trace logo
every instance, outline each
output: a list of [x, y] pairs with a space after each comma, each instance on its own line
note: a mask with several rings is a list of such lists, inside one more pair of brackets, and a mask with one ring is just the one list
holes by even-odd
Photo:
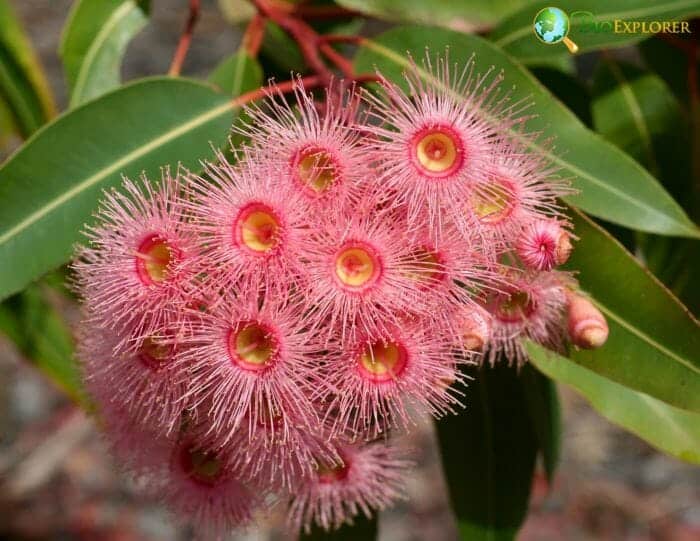
[[563, 42], [571, 54], [578, 52], [578, 47], [572, 40], [567, 37], [570, 30], [570, 23], [569, 18], [563, 10], [555, 7], [547, 7], [540, 10], [536, 15], [533, 21], [533, 26], [534, 32], [538, 39], [542, 42], [549, 45], [554, 45]]
[[673, 34], [684, 33], [691, 34], [691, 30], [689, 21], [633, 20], [597, 18], [591, 11], [573, 11], [570, 16], [560, 8], [554, 7], [545, 7], [538, 12], [533, 21], [533, 29], [538, 40], [548, 45], [563, 43], [573, 55], [579, 48], [568, 36], [573, 21], [577, 33], [613, 33], [617, 34], [630, 33], [646, 33], [653, 34], [661, 32]]

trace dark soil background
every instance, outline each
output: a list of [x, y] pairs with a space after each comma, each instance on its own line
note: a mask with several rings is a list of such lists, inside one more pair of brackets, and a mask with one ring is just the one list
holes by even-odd
[[[74, 406], [19, 355], [10, 343], [0, 336], [0, 540], [51, 540], [150, 541], [191, 539], [192, 531], [177, 524], [157, 502], [142, 500], [109, 457], [92, 420]], [[523, 541], [578, 540], [643, 541], [697, 541], [700, 537], [700, 469], [661, 455], [641, 441], [605, 421], [569, 390], [560, 388], [565, 422], [562, 461], [553, 487], [548, 487], [541, 473], [534, 483], [530, 515], [519, 537]], [[407, 436], [418, 451], [419, 466], [408, 481], [409, 499], [381, 517], [381, 541], [450, 541], [457, 537], [444, 489], [444, 482], [430, 424]], [[186, 0], [154, 0], [152, 23], [131, 43], [124, 68], [125, 79], [167, 71], [186, 13]], [[13, 0], [13, 4], [35, 44], [61, 106], [67, 102], [62, 70], [56, 51], [71, 1], [67, 0]], [[213, 0], [203, 1], [203, 10], [184, 69], [186, 75], [205, 75], [224, 56], [235, 51], [241, 32], [227, 24]], [[258, 530], [232, 533], [231, 538], [241, 541], [268, 541], [289, 539], [280, 530], [281, 515], [268, 518]], [[76, 320], [76, 307], [66, 304], [59, 307], [71, 319]]]

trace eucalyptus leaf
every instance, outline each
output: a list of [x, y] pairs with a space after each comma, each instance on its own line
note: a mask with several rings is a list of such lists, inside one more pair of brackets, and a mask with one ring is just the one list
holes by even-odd
[[76, 402], [85, 404], [85, 396], [81, 387], [79, 370], [74, 355], [74, 341], [68, 325], [49, 299], [52, 292], [45, 284], [33, 284], [22, 292], [11, 297], [0, 304], [0, 332], [6, 335], [15, 345], [23, 356], [27, 359]]
[[262, 85], [263, 71], [257, 60], [249, 56], [244, 49], [242, 49], [234, 54], [226, 58], [219, 63], [208, 77], [209, 82], [219, 88], [222, 92], [230, 94], [234, 96], [238, 96], [246, 92], [254, 90]]
[[497, 22], [505, 16], [515, 11], [522, 6], [528, 4], [533, 0], [504, 0], [496, 2], [492, 0], [405, 0], [398, 2], [394, 0], [336, 0], [339, 5], [379, 18], [394, 22], [416, 22], [444, 27], [463, 32], [472, 32], [486, 27]]
[[525, 388], [526, 382], [519, 376], [517, 368], [499, 362], [494, 368], [484, 367], [472, 374], [475, 378], [466, 391], [465, 401], [468, 409], [455, 416], [448, 416], [437, 423], [443, 465], [453, 508], [457, 518], [461, 537], [464, 541], [497, 540], [513, 540], [526, 514], [538, 447], [538, 433], [531, 415]]
[[[503, 88], [516, 87], [515, 98], [531, 98], [534, 102], [533, 111], [538, 115], [527, 123], [528, 129], [556, 138], [556, 148], [544, 145], [542, 139], [526, 138], [517, 134], [530, 149], [544, 153], [560, 170], [561, 175], [572, 179], [573, 186], [580, 191], [578, 195], [567, 198], [569, 202], [598, 217], [638, 230], [669, 235], [700, 237], [700, 229], [688, 219], [682, 209], [654, 178], [631, 158], [589, 130], [565, 107], [548, 92], [528, 71], [488, 41], [476, 36], [461, 34], [441, 29], [415, 26], [396, 28], [374, 38], [364, 40], [355, 60], [355, 69], [361, 73], [371, 70], [376, 66], [389, 78], [398, 83], [402, 81], [401, 73], [410, 66], [406, 51], [419, 59], [425, 55], [425, 46], [429, 43], [433, 54], [443, 54], [446, 47], [450, 46], [450, 62], [464, 64], [474, 52], [477, 71], [484, 73], [493, 66], [504, 71]], [[431, 75], [423, 71], [424, 78]]]
[[[606, 48], [620, 47], [641, 41], [652, 36], [649, 32], [625, 32], [623, 22], [633, 22], [672, 21], [691, 18], [700, 13], [700, 0], [617, 0], [613, 2], [606, 0], [571, 0], [558, 7], [565, 10], [570, 19], [570, 30], [568, 36], [578, 47], [579, 53]], [[523, 62], [532, 63], [555, 55], [568, 54], [563, 43], [551, 45], [543, 43], [536, 37], [533, 27], [534, 18], [541, 9], [553, 5], [549, 0], [542, 0], [524, 7], [504, 20], [489, 36], [496, 46], [502, 48], [505, 52]], [[618, 25], [618, 32], [615, 31], [615, 20]]]
[[220, 145], [225, 141], [237, 107], [236, 102], [203, 84], [183, 79], [151, 78], [122, 87], [63, 115], [36, 134], [0, 168], [0, 260], [7, 262], [0, 266], [0, 299], [21, 289], [33, 280], [69, 259], [74, 243], [81, 239], [80, 231], [95, 209], [103, 189], [121, 184], [122, 174], [133, 178], [144, 171], [152, 178], [160, 178], [160, 168], [169, 164], [173, 169], [180, 163], [186, 167], [198, 167], [201, 159], [213, 156], [211, 145]]
[[570, 386], [588, 400], [599, 413], [614, 423], [635, 434], [658, 449], [686, 461], [700, 465], [700, 414], [676, 408], [641, 392], [636, 391], [606, 378], [580, 365], [543, 348], [529, 341], [526, 346], [531, 362], [546, 375], [560, 382]]
[[570, 354], [571, 359], [587, 368], [619, 383], [680, 408], [700, 412], [700, 326], [684, 306], [646, 269], [633, 257], [607, 232], [580, 213], [575, 213], [573, 219], [578, 241], [567, 265], [568, 269], [576, 272], [582, 289], [591, 295], [593, 301], [606, 317], [610, 328], [608, 340], [603, 347], [593, 350], [573, 350]]
[[55, 114], [55, 105], [46, 78], [33, 49], [19, 21], [16, 17], [8, 0], [0, 0], [0, 98], [5, 104], [5, 108], [12, 116], [12, 123], [23, 137], [29, 136]]
[[130, 41], [148, 22], [150, 2], [146, 0], [77, 0], [73, 6], [63, 34], [59, 52], [63, 62], [68, 85], [71, 91], [70, 106], [74, 107], [106, 92], [120, 85], [121, 81], [120, 71], [122, 58]]

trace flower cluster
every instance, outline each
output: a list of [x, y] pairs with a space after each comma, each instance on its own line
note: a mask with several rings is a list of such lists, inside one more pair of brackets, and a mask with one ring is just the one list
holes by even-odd
[[[458, 71], [443, 59], [410, 68], [403, 87], [381, 77], [379, 94], [332, 85], [320, 103], [299, 84], [291, 101], [273, 90], [263, 104], [247, 108], [247, 121], [234, 127], [249, 142], [227, 158], [222, 153], [198, 175], [180, 169], [174, 176], [166, 169], [159, 184], [125, 181], [122, 190], [108, 193], [74, 265], [86, 315], [80, 333], [80, 350], [87, 386], [97, 404], [113, 454], [178, 513], [213, 536], [246, 522], [270, 505], [286, 505], [291, 528], [337, 528], [358, 513], [370, 514], [400, 497], [409, 459], [390, 435], [409, 428], [426, 412], [438, 417], [458, 410], [464, 363], [525, 362], [524, 337], [557, 349], [563, 346], [570, 331], [577, 346], [600, 346], [608, 329], [591, 304], [574, 292], [575, 280], [568, 274], [554, 269], [569, 257], [571, 228], [556, 201], [570, 190], [542, 156], [524, 149], [533, 137], [524, 131], [523, 106], [499, 91], [500, 76], [476, 74], [473, 61]], [[566, 322], [570, 305], [579, 319]]]

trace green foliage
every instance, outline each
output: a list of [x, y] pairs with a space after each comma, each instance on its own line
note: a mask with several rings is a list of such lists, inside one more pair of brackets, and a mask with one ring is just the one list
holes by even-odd
[[23, 137], [27, 137], [37, 129], [49, 118], [55, 114], [53, 99], [44, 75], [34, 51], [12, 9], [8, 0], [0, 0], [0, 100], [12, 117], [12, 123]]
[[[637, 21], [671, 21], [691, 18], [700, 13], [700, 0], [617, 0], [613, 2], [607, 0], [571, 0], [559, 6], [566, 11], [570, 18], [570, 31], [568, 37], [579, 46], [579, 52], [584, 52], [627, 45], [646, 39], [652, 34], [637, 32], [616, 32], [602, 29], [599, 24], [607, 22], [611, 28], [614, 20]], [[547, 45], [533, 37], [533, 17], [540, 9], [552, 5], [550, 1], [542, 0], [533, 4], [529, 4], [502, 22], [489, 36], [494, 44], [523, 63], [536, 63], [557, 54], [568, 54], [563, 44]], [[578, 11], [593, 13], [593, 26], [590, 17], [571, 15]]]
[[550, 382], [527, 366], [522, 371], [499, 362], [494, 368], [486, 367], [468, 373], [475, 378], [469, 384], [465, 398], [467, 409], [456, 416], [450, 415], [437, 423], [444, 469], [454, 510], [456, 514], [462, 539], [468, 541], [513, 539], [523, 520], [528, 506], [532, 476], [538, 451], [542, 451], [548, 458], [549, 470], [553, 471], [558, 445], [558, 416], [552, 396], [554, 391]]
[[[0, 304], [0, 332], [4, 334], [13, 342], [20, 352], [76, 402], [86, 403], [81, 388], [79, 373], [73, 354], [74, 347], [73, 338], [66, 322], [55, 307], [55, 303], [60, 301], [61, 293], [50, 288], [46, 283], [34, 284]], [[51, 298], [58, 298], [52, 303]]]
[[120, 184], [122, 176], [136, 177], [144, 170], [152, 180], [160, 177], [160, 168], [169, 165], [175, 170], [179, 162], [186, 167], [198, 167], [199, 161], [212, 153], [210, 142], [220, 146], [224, 142], [236, 109], [229, 97], [219, 94], [206, 85], [183, 79], [153, 78], [122, 87], [64, 115], [41, 131], [0, 168], [0, 259], [14, 264], [0, 266], [0, 299], [17, 291], [49, 270], [65, 262], [70, 257], [74, 243], [80, 240], [80, 231], [93, 212], [103, 189]]
[[591, 370], [631, 388], [643, 392], [680, 408], [700, 412], [700, 335], [698, 323], [669, 291], [619, 244], [611, 235], [581, 214], [574, 214], [574, 227], [579, 238], [567, 267], [578, 272], [577, 277], [583, 290], [591, 295], [594, 302], [606, 317], [610, 328], [610, 335], [605, 345], [597, 350], [572, 351], [571, 359]]
[[74, 107], [119, 86], [121, 81], [120, 72], [122, 57], [131, 39], [147, 24], [149, 11], [149, 1], [141, 0], [103, 0], [98, 2], [91, 0], [77, 0], [73, 6], [63, 36], [59, 52], [64, 64], [66, 79], [71, 92], [70, 106]]
[[263, 71], [256, 59], [251, 57], [242, 49], [220, 62], [208, 77], [208, 81], [223, 92], [234, 96], [238, 96], [246, 92], [254, 90], [262, 84], [263, 78]]
[[608, 419], [635, 434], [660, 450], [686, 461], [700, 464], [700, 414], [673, 407], [644, 393], [638, 392], [598, 374], [578, 364], [545, 349], [533, 343], [528, 343], [527, 348], [533, 364], [546, 375], [560, 382], [570, 386], [586, 398], [596, 410]]
[[483, 28], [498, 21], [522, 6], [528, 5], [533, 0], [505, 0], [497, 2], [490, 0], [435, 0], [431, 1], [419, 0], [406, 0], [398, 2], [394, 0], [338, 0], [338, 4], [379, 18], [394, 22], [413, 22], [444, 27], [463, 32], [468, 32]]
[[552, 150], [541, 137], [538, 142], [525, 141], [530, 148], [540, 150], [561, 168], [560, 174], [572, 179], [573, 185], [581, 193], [566, 200], [595, 216], [635, 229], [663, 234], [696, 237], [700, 236], [697, 226], [690, 221], [681, 208], [652, 176], [633, 160], [589, 130], [561, 103], [553, 99], [549, 93], [529, 72], [487, 41], [475, 36], [431, 28], [417, 27], [401, 27], [387, 32], [363, 44], [355, 60], [356, 69], [360, 72], [367, 72], [376, 64], [390, 79], [401, 81], [401, 71], [409, 66], [404, 51], [409, 50], [415, 58], [422, 58], [425, 53], [425, 44], [429, 43], [433, 54], [442, 53], [447, 45], [451, 50], [451, 61], [464, 63], [474, 52], [478, 71], [485, 72], [492, 66], [504, 70], [504, 88], [515, 86], [519, 96], [531, 96], [538, 115], [528, 122], [528, 128], [556, 138], [556, 151]]

